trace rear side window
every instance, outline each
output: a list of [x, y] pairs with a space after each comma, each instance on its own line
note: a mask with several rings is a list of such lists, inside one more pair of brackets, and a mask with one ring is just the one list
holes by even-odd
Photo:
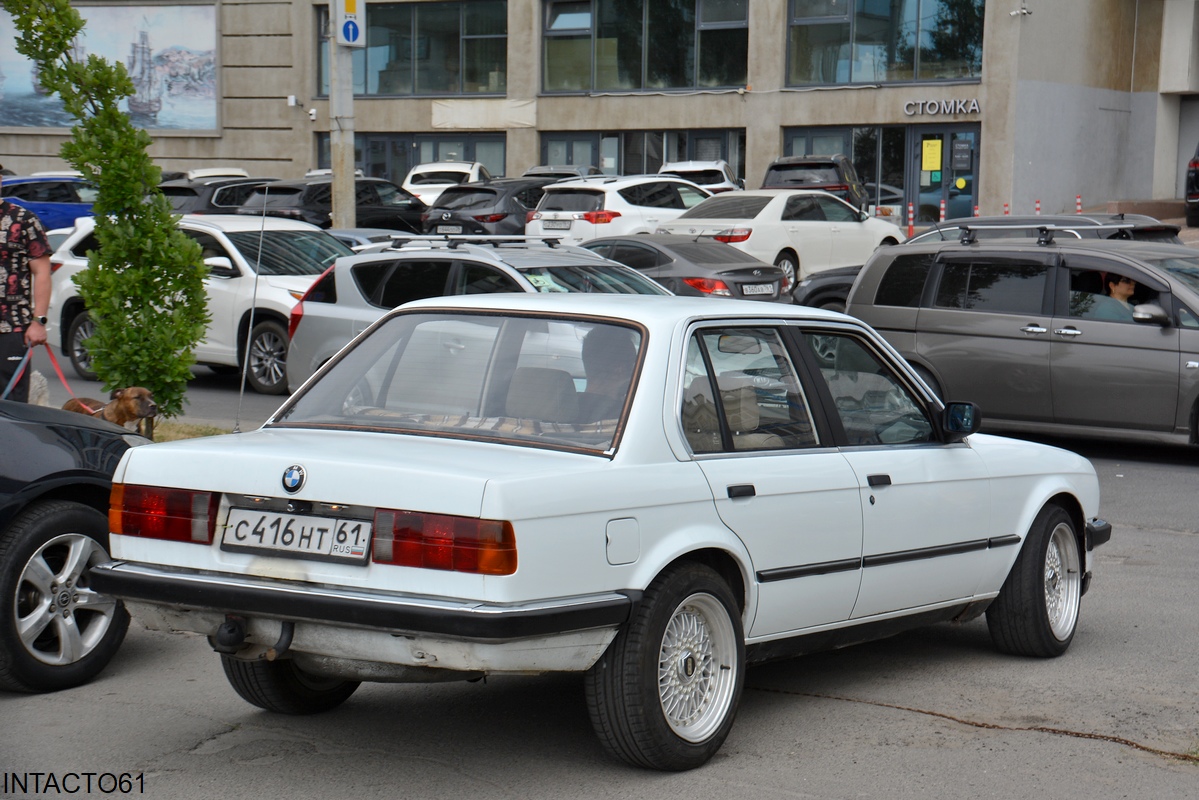
[[719, 195], [708, 199], [684, 213], [679, 219], [754, 219], [774, 197], [768, 196], [741, 196], [739, 192], [733, 194]]
[[395, 268], [386, 278], [380, 292], [370, 299], [373, 304], [389, 309], [414, 300], [441, 296], [445, 295], [451, 262], [433, 261], [400, 261], [395, 264]]
[[556, 190], [546, 192], [538, 206], [538, 210], [545, 211], [585, 212], [603, 210], [604, 193], [594, 191]]
[[934, 304], [939, 307], [1002, 313], [1041, 313], [1048, 274], [1047, 265], [1013, 262], [957, 262], [944, 264]]
[[219, 188], [214, 192], [211, 202], [212, 206], [227, 207], [240, 207], [254, 191], [258, 188], [259, 184], [235, 184]]
[[772, 166], [767, 172], [764, 184], [774, 186], [808, 186], [843, 183], [843, 181], [835, 165], [811, 165], [788, 165]]
[[484, 207], [495, 204], [497, 197], [497, 191], [484, 189], [448, 189], [434, 202], [434, 207], [451, 210]]
[[933, 259], [932, 254], [918, 254], [916, 255], [902, 255], [895, 258], [887, 269], [879, 284], [875, 299], [875, 305], [885, 306], [918, 307]]
[[329, 303], [337, 303], [336, 281], [334, 269], [330, 268], [317, 280], [304, 296], [304, 302]]
[[619, 194], [630, 204], [643, 207], [681, 209], [686, 207], [675, 184], [654, 182], [632, 186], [619, 190]]

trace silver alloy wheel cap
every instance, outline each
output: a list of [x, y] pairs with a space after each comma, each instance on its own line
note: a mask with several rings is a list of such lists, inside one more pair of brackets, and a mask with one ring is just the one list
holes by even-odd
[[1055, 637], [1060, 641], [1069, 638], [1075, 627], [1079, 610], [1081, 581], [1081, 568], [1077, 541], [1069, 525], [1060, 522], [1051, 532], [1044, 563], [1044, 586], [1046, 610], [1050, 627]]
[[15, 612], [17, 632], [26, 651], [40, 662], [54, 666], [70, 665], [87, 656], [101, 644], [111, 625], [119, 604], [115, 599], [95, 592], [88, 587], [85, 572], [91, 567], [111, 560], [104, 548], [90, 536], [69, 533], [58, 536], [42, 545], [24, 566], [16, 584]]
[[91, 370], [91, 358], [86, 346], [86, 341], [95, 333], [95, 323], [89, 319], [77, 327], [69, 344], [70, 349], [74, 356], [74, 361], [86, 369]]
[[725, 721], [733, 701], [738, 674], [736, 634], [727, 610], [713, 595], [698, 592], [685, 599], [674, 611], [665, 628], [659, 655], [658, 676], [659, 698], [666, 721], [675, 734], [688, 742], [699, 743], [711, 737]]
[[250, 369], [261, 384], [265, 386], [274, 386], [284, 379], [287, 347], [287, 343], [271, 331], [267, 331], [255, 338], [251, 344], [250, 353]]

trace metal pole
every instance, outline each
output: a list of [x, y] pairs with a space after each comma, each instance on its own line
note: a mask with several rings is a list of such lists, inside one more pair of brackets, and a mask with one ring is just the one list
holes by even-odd
[[[332, 178], [332, 228], [356, 228], [353, 92], [352, 48], [338, 43], [336, 35], [330, 35], [328, 42], [330, 57], [330, 138]], [[334, 18], [336, 1], [330, 5], [330, 19]]]

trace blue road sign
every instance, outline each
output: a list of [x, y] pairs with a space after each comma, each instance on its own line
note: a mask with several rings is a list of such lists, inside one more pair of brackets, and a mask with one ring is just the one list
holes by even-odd
[[344, 40], [348, 43], [353, 43], [357, 41], [360, 33], [359, 27], [355, 21], [351, 20], [347, 20], [344, 25], [342, 31]]

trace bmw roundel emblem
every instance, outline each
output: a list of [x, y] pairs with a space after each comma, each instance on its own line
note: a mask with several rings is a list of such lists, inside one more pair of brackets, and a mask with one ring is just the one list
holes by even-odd
[[282, 485], [285, 490], [290, 493], [294, 493], [300, 490], [305, 483], [306, 475], [304, 468], [299, 465], [292, 465], [285, 470], [282, 477]]

